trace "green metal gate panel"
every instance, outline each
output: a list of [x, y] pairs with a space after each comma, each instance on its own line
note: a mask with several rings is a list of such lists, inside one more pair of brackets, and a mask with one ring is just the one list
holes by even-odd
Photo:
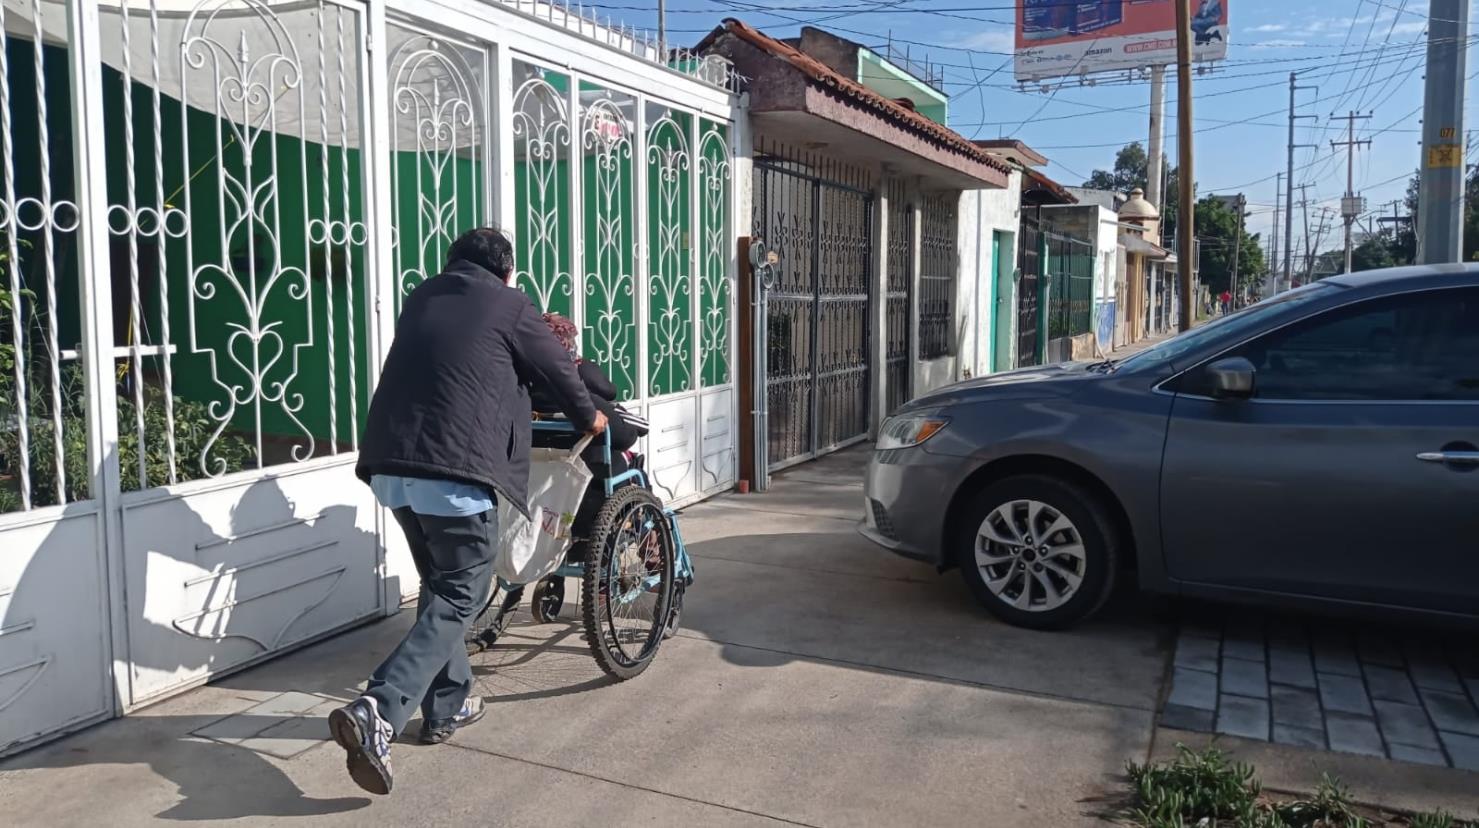
[[570, 153], [571, 129], [567, 102], [568, 76], [522, 61], [513, 61], [515, 86], [512, 121], [514, 144], [515, 205], [519, 223], [516, 235], [516, 282], [541, 310], [569, 316], [573, 314], [573, 280], [571, 264]]
[[724, 125], [702, 119], [699, 139], [700, 245], [699, 320], [700, 324], [701, 386], [706, 387], [728, 384], [731, 375], [730, 354], [731, 326], [730, 307], [732, 292], [728, 275], [730, 178], [728, 131]]
[[649, 395], [655, 397], [692, 390], [696, 348], [693, 334], [691, 238], [690, 134], [691, 116], [651, 102], [646, 106], [647, 142], [648, 290], [647, 341], [648, 347]]
[[633, 127], [625, 113], [635, 111], [635, 98], [588, 83], [581, 83], [582, 104], [580, 146], [583, 157], [582, 180], [583, 258], [583, 327], [582, 346], [584, 357], [601, 366], [624, 400], [638, 395], [638, 351], [635, 292], [635, 252], [634, 143]]

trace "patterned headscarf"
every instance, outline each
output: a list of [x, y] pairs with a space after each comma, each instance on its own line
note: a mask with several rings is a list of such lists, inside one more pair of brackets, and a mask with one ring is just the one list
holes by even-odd
[[577, 330], [573, 322], [559, 313], [544, 313], [543, 318], [546, 324], [569, 354], [572, 360], [578, 360], [578, 355], [576, 342]]

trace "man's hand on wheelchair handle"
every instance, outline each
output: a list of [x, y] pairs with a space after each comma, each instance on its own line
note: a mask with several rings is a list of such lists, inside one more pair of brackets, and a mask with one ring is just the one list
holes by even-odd
[[602, 434], [608, 428], [608, 418], [604, 413], [598, 410], [592, 427], [587, 433], [594, 436]]

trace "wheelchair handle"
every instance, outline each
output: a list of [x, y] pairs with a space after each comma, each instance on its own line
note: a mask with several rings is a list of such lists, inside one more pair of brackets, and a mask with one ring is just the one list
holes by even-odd
[[[556, 420], [536, 420], [531, 423], [534, 430], [556, 433], [577, 433], [576, 427], [566, 419]], [[608, 422], [608, 427], [602, 432], [603, 444], [603, 459], [609, 470], [612, 461], [611, 440], [611, 430]], [[591, 434], [586, 434], [573, 446], [570, 452], [570, 460], [577, 458], [587, 448], [596, 436]]]

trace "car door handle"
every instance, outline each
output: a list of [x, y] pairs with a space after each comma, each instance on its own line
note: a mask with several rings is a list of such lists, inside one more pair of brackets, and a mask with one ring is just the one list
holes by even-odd
[[1435, 452], [1423, 452], [1416, 455], [1419, 460], [1429, 462], [1452, 464], [1479, 464], [1479, 451], [1439, 451]]

